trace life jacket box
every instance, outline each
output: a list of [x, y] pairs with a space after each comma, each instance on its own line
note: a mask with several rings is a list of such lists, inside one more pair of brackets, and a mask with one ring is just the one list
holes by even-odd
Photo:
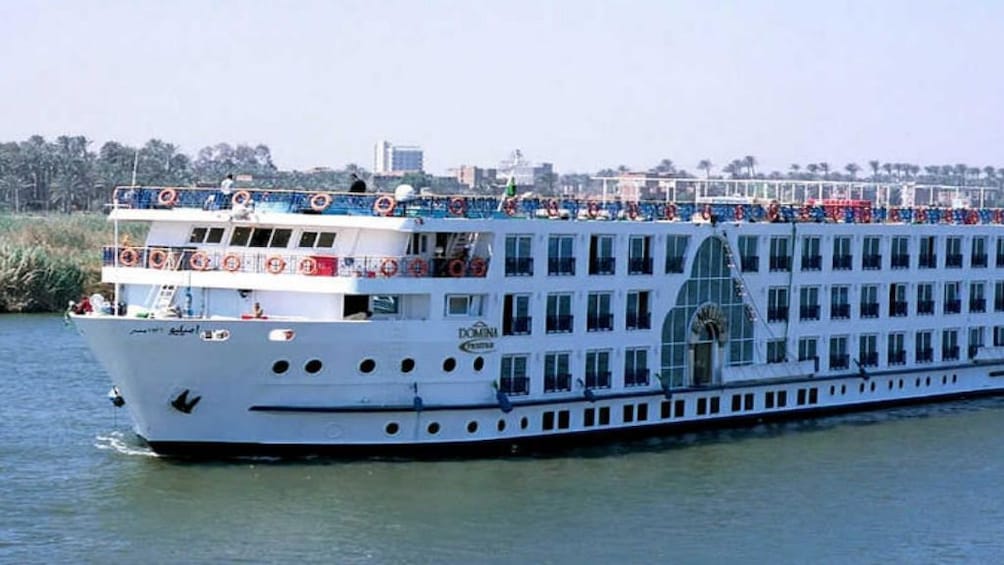
[[314, 275], [317, 276], [333, 276], [336, 274], [337, 266], [337, 257], [327, 256], [311, 256], [316, 262], [316, 269]]

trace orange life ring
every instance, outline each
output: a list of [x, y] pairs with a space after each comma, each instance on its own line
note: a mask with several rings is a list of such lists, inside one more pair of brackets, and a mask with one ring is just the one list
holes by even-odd
[[508, 198], [503, 201], [503, 210], [508, 216], [512, 216], [516, 214], [517, 208], [517, 203], [515, 198]]
[[734, 210], [734, 216], [735, 220], [740, 221], [742, 221], [744, 217], [744, 210], [742, 206], [743, 205], [736, 205], [735, 209]]
[[701, 214], [702, 219], [706, 220], [710, 220], [711, 216], [711, 209], [710, 205], [706, 204], [705, 204], [702, 209]]
[[767, 212], [767, 217], [768, 221], [773, 222], [777, 221], [779, 216], [779, 207], [776, 202], [772, 202], [768, 207]]
[[860, 216], [862, 223], [871, 223], [872, 219], [872, 209], [867, 206], [860, 208]]
[[470, 261], [470, 271], [472, 276], [480, 278], [485, 276], [487, 269], [487, 265], [486, 260], [480, 257], [476, 257]]
[[587, 214], [589, 218], [594, 219], [598, 216], [599, 211], [599, 207], [598, 203], [594, 200], [590, 200], [587, 204]]
[[454, 216], [463, 216], [466, 214], [467, 206], [467, 200], [461, 197], [454, 197], [449, 201], [448, 208], [449, 213]]
[[231, 200], [232, 204], [242, 206], [250, 202], [251, 198], [250, 193], [246, 190], [240, 190], [235, 192]]
[[232, 253], [225, 256], [222, 261], [222, 266], [225, 271], [232, 272], [238, 271], [241, 267], [242, 261], [240, 256], [236, 254]]
[[448, 273], [453, 277], [462, 277], [466, 270], [466, 266], [465, 262], [461, 259], [453, 259], [448, 265]]
[[554, 199], [550, 199], [547, 203], [546, 208], [548, 216], [553, 218], [559, 216], [559, 206], [558, 201]]
[[389, 278], [393, 277], [397, 274], [399, 266], [397, 260], [392, 258], [384, 258], [381, 264], [380, 268], [381, 274], [385, 277]]
[[127, 247], [120, 252], [119, 257], [119, 261], [123, 266], [130, 267], [135, 265], [139, 259], [139, 253], [134, 247]]
[[312, 210], [318, 212], [325, 210], [330, 204], [332, 200], [331, 194], [325, 193], [315, 193], [310, 198], [309, 202]]
[[149, 267], [157, 269], [162, 269], [166, 266], [169, 255], [165, 249], [159, 248], [155, 248], [150, 251], [148, 255], [148, 263]]
[[927, 215], [926, 210], [922, 208], [917, 208], [914, 215], [918, 223], [926, 223], [927, 219]]
[[200, 251], [195, 253], [190, 257], [189, 264], [193, 270], [202, 271], [209, 269], [210, 265], [210, 260], [207, 254]]
[[808, 222], [810, 219], [810, 209], [806, 206], [801, 206], [799, 209], [799, 220], [802, 222]]
[[310, 276], [315, 275], [317, 271], [317, 261], [312, 257], [303, 257], [299, 262], [298, 267], [299, 273]]
[[889, 220], [892, 222], [900, 222], [900, 208], [891, 208], [889, 212]]
[[972, 225], [979, 223], [979, 213], [975, 210], [972, 209], [967, 212], [966, 217], [966, 223]]
[[286, 261], [282, 257], [277, 255], [274, 255], [269, 257], [266, 261], [266, 268], [267, 272], [274, 274], [278, 274], [284, 271], [286, 266]]
[[419, 257], [411, 259], [408, 265], [408, 271], [411, 276], [419, 278], [424, 277], [428, 274], [428, 263], [423, 259]]
[[393, 213], [396, 206], [396, 201], [392, 196], [384, 195], [376, 199], [373, 209], [379, 216], [388, 216]]
[[675, 219], [677, 214], [677, 210], [675, 204], [668, 204], [665, 209], [664, 215], [665, 219], [670, 221]]
[[177, 193], [175, 189], [171, 188], [166, 188], [161, 190], [158, 194], [157, 199], [158, 204], [164, 206], [174, 206], [177, 200]]
[[953, 209], [946, 209], [942, 211], [941, 219], [943, 223], [949, 224], [954, 223], [955, 219], [955, 213]]

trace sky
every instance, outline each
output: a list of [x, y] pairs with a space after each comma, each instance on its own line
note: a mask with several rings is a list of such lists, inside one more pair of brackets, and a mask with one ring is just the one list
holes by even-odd
[[867, 169], [867, 160], [1004, 167], [1004, 75], [1000, 67], [1004, 2], [997, 0], [616, 1], [430, 0], [390, 1], [81, 0], [61, 1], [0, 0], [0, 141], [22, 140], [31, 135], [87, 135], [94, 150], [109, 139], [138, 145], [153, 137], [177, 144], [188, 154], [217, 142], [267, 144], [282, 170], [357, 163], [372, 169], [374, 143], [380, 139], [423, 146], [427, 171], [439, 174], [462, 163], [492, 167], [518, 147], [529, 160], [552, 162], [560, 173], [589, 172], [620, 165], [644, 170], [667, 158], [696, 174], [698, 160], [709, 158], [718, 167], [749, 154], [756, 157], [762, 170], [787, 170], [791, 163], [828, 162], [835, 171], [852, 161]]

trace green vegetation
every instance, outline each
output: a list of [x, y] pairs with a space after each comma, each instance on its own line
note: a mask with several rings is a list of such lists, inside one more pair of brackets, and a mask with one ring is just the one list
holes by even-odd
[[[101, 248], [113, 241], [112, 226], [104, 216], [76, 214], [56, 216], [0, 215], [0, 312], [59, 312], [64, 310], [69, 300], [77, 300], [81, 295], [101, 290], [107, 292], [100, 284]], [[145, 226], [120, 224], [120, 234], [127, 235], [134, 241], [142, 241], [145, 237]]]

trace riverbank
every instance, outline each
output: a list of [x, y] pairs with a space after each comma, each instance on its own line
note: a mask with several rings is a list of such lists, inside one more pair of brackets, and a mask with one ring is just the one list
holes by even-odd
[[[81, 295], [104, 290], [100, 282], [101, 247], [113, 241], [113, 227], [102, 214], [44, 215], [0, 215], [0, 313], [21, 312], [63, 312], [69, 300], [77, 300]], [[146, 226], [120, 225], [120, 235], [128, 235], [132, 241], [141, 241], [145, 238]]]

